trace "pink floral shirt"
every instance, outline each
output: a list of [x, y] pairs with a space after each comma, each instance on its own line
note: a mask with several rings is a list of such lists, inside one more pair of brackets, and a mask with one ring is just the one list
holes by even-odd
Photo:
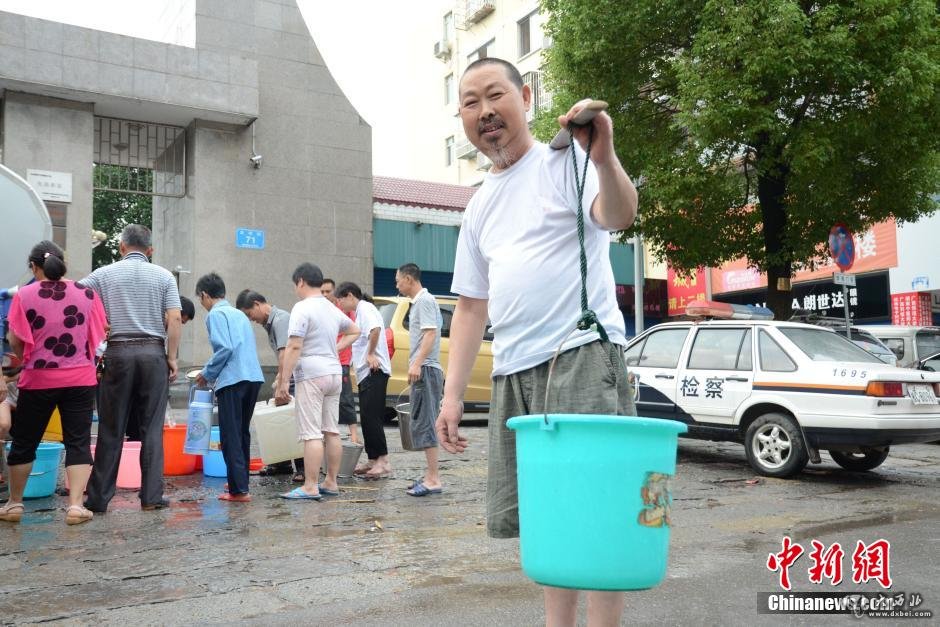
[[43, 389], [97, 385], [94, 360], [96, 348], [106, 336], [106, 315], [100, 299], [94, 291], [69, 280], [36, 282], [19, 289], [13, 299], [8, 317], [11, 331], [24, 343], [24, 367], [19, 380], [19, 389]]

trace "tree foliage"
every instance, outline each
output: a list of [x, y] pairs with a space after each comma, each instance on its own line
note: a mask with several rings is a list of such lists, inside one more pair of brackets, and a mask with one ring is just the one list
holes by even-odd
[[93, 196], [93, 228], [106, 233], [107, 239], [92, 250], [92, 265], [93, 269], [109, 264], [120, 259], [119, 242], [121, 231], [129, 224], [139, 224], [152, 228], [152, 196], [138, 193], [103, 191], [96, 188], [107, 187], [114, 189], [151, 189], [152, 170], [108, 165], [95, 165], [94, 175], [95, 189]]
[[[555, 92], [555, 114], [586, 96], [608, 100], [614, 121], [616, 148], [627, 172], [642, 177], [641, 210], [637, 225], [656, 254], [683, 271], [745, 257], [753, 266], [769, 274], [768, 303], [778, 314], [788, 310], [789, 295], [777, 291], [776, 278], [789, 278], [800, 264], [812, 264], [834, 223], [841, 221], [857, 232], [890, 217], [909, 222], [937, 209], [936, 195], [940, 189], [940, 37], [937, 3], [931, 0], [633, 0], [543, 0], [543, 9], [550, 14], [546, 28], [555, 43], [548, 51], [548, 82]], [[551, 120], [542, 117], [538, 131], [544, 136], [551, 134]]]

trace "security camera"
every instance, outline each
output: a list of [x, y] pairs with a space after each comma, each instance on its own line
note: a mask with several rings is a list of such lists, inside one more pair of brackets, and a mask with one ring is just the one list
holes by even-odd
[[253, 168], [258, 169], [261, 167], [263, 158], [261, 154], [253, 154], [249, 159], [250, 163]]

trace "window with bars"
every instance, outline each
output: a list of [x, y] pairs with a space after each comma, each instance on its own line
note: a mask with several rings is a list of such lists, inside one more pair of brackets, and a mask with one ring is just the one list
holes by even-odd
[[158, 196], [181, 197], [185, 195], [186, 133], [182, 127], [102, 117], [95, 117], [94, 132], [94, 161], [96, 165], [107, 166], [96, 173], [94, 184], [95, 190], [123, 192]]

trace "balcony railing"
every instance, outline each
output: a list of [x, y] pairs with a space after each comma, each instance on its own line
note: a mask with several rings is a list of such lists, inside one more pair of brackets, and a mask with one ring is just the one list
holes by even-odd
[[469, 25], [477, 23], [493, 12], [496, 8], [496, 4], [495, 0], [466, 0], [465, 5], [465, 24]]

